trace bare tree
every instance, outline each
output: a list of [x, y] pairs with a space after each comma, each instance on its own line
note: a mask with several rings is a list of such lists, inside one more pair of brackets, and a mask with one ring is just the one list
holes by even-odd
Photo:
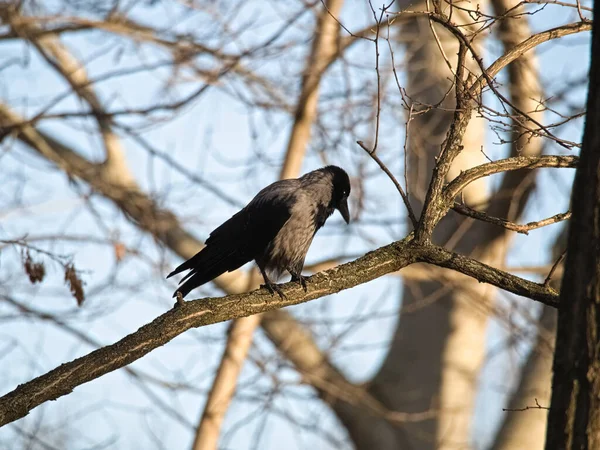
[[[147, 445], [164, 446], [171, 429], [152, 422], [166, 416], [183, 435], [195, 436], [195, 448], [267, 448], [268, 436], [285, 426], [310, 433], [303, 446], [374, 448], [469, 448], [472, 444], [477, 395], [484, 395], [477, 380], [492, 350], [486, 341], [489, 319], [507, 329], [514, 347], [535, 346], [528, 363], [516, 363], [522, 373], [499, 433], [487, 437], [498, 449], [542, 444], [545, 421], [519, 420], [537, 400], [543, 409], [549, 370], [536, 355], [546, 355], [559, 291], [550, 285], [560, 269], [549, 256], [547, 266], [518, 268], [507, 263], [514, 236], [570, 219], [570, 212], [531, 204], [530, 199], [551, 197], [547, 181], [535, 182], [552, 167], [561, 169], [554, 179], [568, 186], [563, 169], [577, 167], [578, 157], [563, 152], [580, 147], [573, 135], [585, 110], [566, 80], [546, 86], [534, 53], [539, 45], [555, 53], [552, 42], [591, 30], [586, 3], [546, 5], [568, 12], [560, 24], [528, 26], [544, 13], [543, 5], [498, 0], [489, 5], [428, 2], [416, 5], [329, 1], [279, 3], [239, 0], [230, 2], [70, 3], [9, 2], [1, 5], [1, 43], [10, 55], [0, 67], [5, 94], [0, 107], [0, 132], [6, 195], [0, 199], [2, 216], [17, 217], [2, 227], [2, 318], [23, 335], [22, 317], [68, 336], [77, 352], [52, 356], [67, 362], [56, 369], [27, 355], [28, 339], [2, 338], [0, 356], [13, 362], [15, 351], [34, 368], [28, 373], [13, 372], [4, 384], [9, 392], [0, 399], [0, 424], [33, 446], [53, 445], [42, 425], [50, 424], [44, 414], [13, 423], [49, 400], [85, 395], [75, 387], [121, 368], [144, 405], [137, 413], [113, 398], [89, 409], [95, 414], [142, 417]], [[251, 193], [278, 177], [295, 177], [306, 168], [328, 163], [342, 165], [353, 175], [353, 226], [349, 232], [331, 223], [315, 241], [308, 293], [291, 283], [283, 286], [288, 299], [273, 298], [259, 289], [253, 269], [227, 274], [197, 292], [200, 299], [169, 310], [169, 286], [161, 279], [175, 259], [191, 257], [203, 244], [199, 237], [244, 204]], [[68, 197], [69, 207], [56, 206], [46, 221], [39, 202]], [[288, 311], [279, 309], [356, 287], [345, 294]], [[516, 294], [548, 305], [539, 322], [530, 302], [515, 301]], [[72, 444], [96, 438], [71, 432], [67, 417], [61, 425]], [[127, 324], [127, 331], [99, 333], [105, 321]], [[182, 334], [168, 351], [157, 350], [150, 359], [128, 365]], [[230, 327], [192, 330], [234, 318]], [[67, 304], [69, 289], [82, 308]], [[400, 303], [397, 292], [398, 273], [404, 281]], [[487, 56], [490, 41], [502, 47]]]

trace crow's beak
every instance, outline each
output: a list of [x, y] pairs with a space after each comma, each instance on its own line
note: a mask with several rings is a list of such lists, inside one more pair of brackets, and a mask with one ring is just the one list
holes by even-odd
[[350, 220], [350, 218], [348, 206], [347, 201], [347, 197], [341, 200], [337, 208], [341, 214], [347, 224], [349, 224]]

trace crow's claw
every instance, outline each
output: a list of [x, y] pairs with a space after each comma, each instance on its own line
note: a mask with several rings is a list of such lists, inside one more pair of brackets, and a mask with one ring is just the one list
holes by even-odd
[[181, 306], [186, 303], [185, 302], [185, 301], [181, 292], [180, 291], [176, 291], [175, 297], [176, 299], [176, 303], [175, 301], [174, 308], [176, 308]]
[[300, 274], [296, 275], [292, 275], [291, 281], [294, 282], [299, 282], [301, 285], [305, 293], [307, 290], [306, 277], [305, 277]]
[[280, 297], [282, 299], [286, 299], [286, 296], [278, 285], [273, 283], [266, 283], [263, 285], [261, 285], [261, 289], [262, 287], [266, 288], [273, 296], [276, 292]]

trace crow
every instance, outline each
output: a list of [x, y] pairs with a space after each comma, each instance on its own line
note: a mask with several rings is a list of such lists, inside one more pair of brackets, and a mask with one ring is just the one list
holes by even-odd
[[245, 207], [213, 231], [206, 241], [206, 246], [194, 256], [180, 265], [167, 276], [168, 278], [189, 269], [172, 297], [183, 298], [192, 290], [227, 272], [233, 271], [250, 261], [255, 260], [264, 279], [265, 285], [272, 295], [276, 292], [283, 298], [283, 294], [279, 287], [271, 281], [269, 274], [277, 280], [285, 270], [291, 274], [291, 281], [299, 281], [306, 292], [306, 282], [302, 274], [305, 258], [314, 236], [337, 208], [347, 224], [350, 220], [347, 200], [350, 193], [350, 182], [347, 173], [339, 167], [331, 165], [310, 172], [296, 179], [286, 179], [275, 182], [261, 190]]

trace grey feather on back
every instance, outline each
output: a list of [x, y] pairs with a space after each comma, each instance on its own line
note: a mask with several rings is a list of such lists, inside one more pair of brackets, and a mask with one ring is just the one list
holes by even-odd
[[332, 175], [328, 172], [318, 170], [309, 173], [296, 180], [283, 180], [296, 182], [285, 185], [286, 196], [291, 194], [290, 210], [291, 216], [268, 246], [265, 251], [257, 260], [258, 265], [271, 273], [275, 278], [279, 278], [284, 271], [299, 274], [302, 270], [306, 256], [315, 234], [335, 209], [331, 206], [332, 192]]
[[335, 166], [328, 166], [308, 173], [297, 179], [280, 180], [264, 188], [240, 211], [214, 230], [207, 239], [205, 248], [170, 272], [169, 277], [190, 269], [174, 296], [179, 292], [184, 296], [191, 290], [215, 278], [225, 272], [234, 270], [254, 259], [261, 270], [267, 287], [272, 291], [282, 292], [268, 279], [267, 271], [278, 277], [286, 270], [305, 287], [305, 281], [301, 274], [306, 256], [315, 234], [337, 208], [348, 223], [349, 217], [347, 198], [350, 192], [349, 178], [345, 171]]

